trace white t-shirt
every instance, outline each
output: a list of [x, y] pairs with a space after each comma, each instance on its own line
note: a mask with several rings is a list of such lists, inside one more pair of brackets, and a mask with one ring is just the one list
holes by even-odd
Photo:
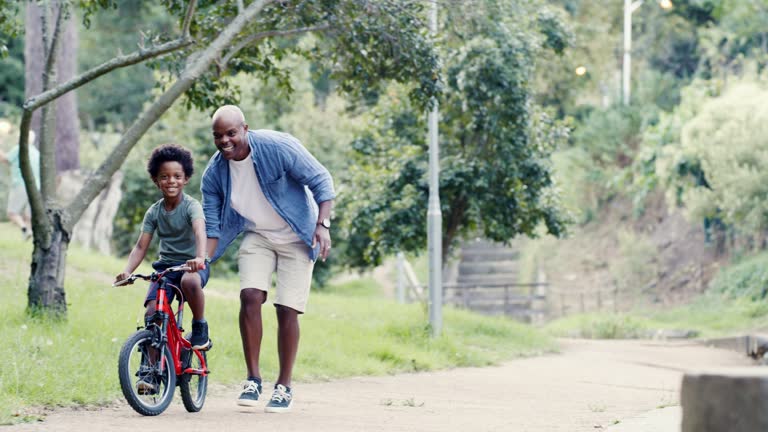
[[263, 193], [257, 178], [254, 164], [250, 156], [240, 161], [230, 160], [229, 165], [232, 184], [231, 207], [247, 220], [246, 229], [263, 235], [274, 243], [285, 244], [301, 241], [285, 220], [276, 212]]

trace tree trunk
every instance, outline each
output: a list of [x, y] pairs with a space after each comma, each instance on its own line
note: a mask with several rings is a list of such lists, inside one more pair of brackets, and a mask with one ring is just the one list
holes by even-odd
[[[24, 46], [25, 84], [25, 100], [41, 93], [43, 85], [44, 56], [42, 29], [42, 8], [35, 2], [26, 2]], [[30, 130], [35, 132], [36, 136], [40, 138], [41, 118], [41, 113], [38, 111], [33, 113], [31, 123]]]
[[463, 221], [468, 205], [468, 203], [465, 197], [461, 197], [452, 204], [450, 212], [446, 215], [444, 215], [444, 232], [442, 238], [442, 261], [444, 270], [451, 257], [452, 246], [459, 229], [462, 225]]
[[[54, 137], [57, 173], [79, 169], [79, 121], [76, 94], [73, 90], [61, 96], [55, 103], [55, 133]], [[45, 51], [43, 45], [42, 20], [43, 9], [35, 2], [27, 2], [25, 24], [25, 99], [38, 95], [43, 91], [43, 75], [45, 71]], [[56, 74], [58, 82], [66, 82], [77, 74], [77, 56], [79, 40], [76, 21], [72, 16], [64, 21], [56, 59]], [[37, 111], [33, 114], [31, 128], [37, 137], [41, 138], [41, 112]], [[58, 1], [53, 4], [51, 16], [55, 17], [58, 13]]]
[[[76, 92], [72, 91], [65, 94], [56, 101], [56, 132], [55, 139], [56, 163], [57, 173], [80, 169], [79, 150], [79, 132], [80, 128]], [[76, 20], [70, 16], [64, 23], [56, 65], [57, 69], [57, 77], [59, 82], [66, 82], [75, 77], [77, 73], [77, 57], [79, 41]]]
[[70, 239], [69, 235], [62, 227], [60, 213], [54, 213], [51, 221], [53, 229], [49, 245], [46, 249], [37, 239], [34, 244], [28, 292], [28, 312], [33, 315], [46, 314], [65, 319], [67, 309], [64, 284], [67, 251]]

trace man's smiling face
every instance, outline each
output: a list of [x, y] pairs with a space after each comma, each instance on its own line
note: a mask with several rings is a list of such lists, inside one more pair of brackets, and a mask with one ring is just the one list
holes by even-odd
[[213, 135], [215, 144], [224, 159], [229, 160], [243, 160], [250, 154], [247, 138], [248, 125], [234, 113], [230, 112], [223, 112], [217, 117], [212, 126]]

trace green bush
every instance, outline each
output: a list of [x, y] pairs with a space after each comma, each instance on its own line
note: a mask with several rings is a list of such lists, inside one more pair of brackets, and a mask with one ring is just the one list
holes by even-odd
[[683, 205], [692, 221], [715, 217], [726, 225], [737, 227], [740, 233], [748, 235], [761, 235], [768, 227], [768, 201], [764, 200], [768, 192], [768, 175], [763, 168], [768, 164], [768, 142], [764, 138], [768, 133], [768, 108], [764, 104], [768, 91], [764, 85], [755, 80], [746, 79], [729, 85], [721, 95], [712, 91], [712, 86], [698, 84], [692, 87], [693, 91], [684, 94], [683, 103], [675, 115], [673, 144], [662, 147], [655, 160], [656, 171], [669, 190], [671, 203]]
[[718, 273], [711, 283], [709, 292], [712, 294], [718, 294], [725, 295], [731, 298], [747, 298], [753, 301], [763, 300], [768, 292], [768, 253], [761, 253], [761, 254], [748, 258], [736, 264], [725, 268]]

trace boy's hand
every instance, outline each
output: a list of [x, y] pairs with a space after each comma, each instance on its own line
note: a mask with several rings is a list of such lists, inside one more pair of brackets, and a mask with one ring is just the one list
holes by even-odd
[[204, 258], [196, 257], [196, 258], [186, 261], [186, 265], [190, 267], [190, 272], [196, 272], [199, 270], [204, 270], [205, 268], [205, 260]]
[[[126, 279], [130, 277], [130, 273], [123, 272], [119, 274], [118, 274], [115, 279], [115, 283], [119, 282]], [[131, 285], [134, 282], [130, 282]]]

